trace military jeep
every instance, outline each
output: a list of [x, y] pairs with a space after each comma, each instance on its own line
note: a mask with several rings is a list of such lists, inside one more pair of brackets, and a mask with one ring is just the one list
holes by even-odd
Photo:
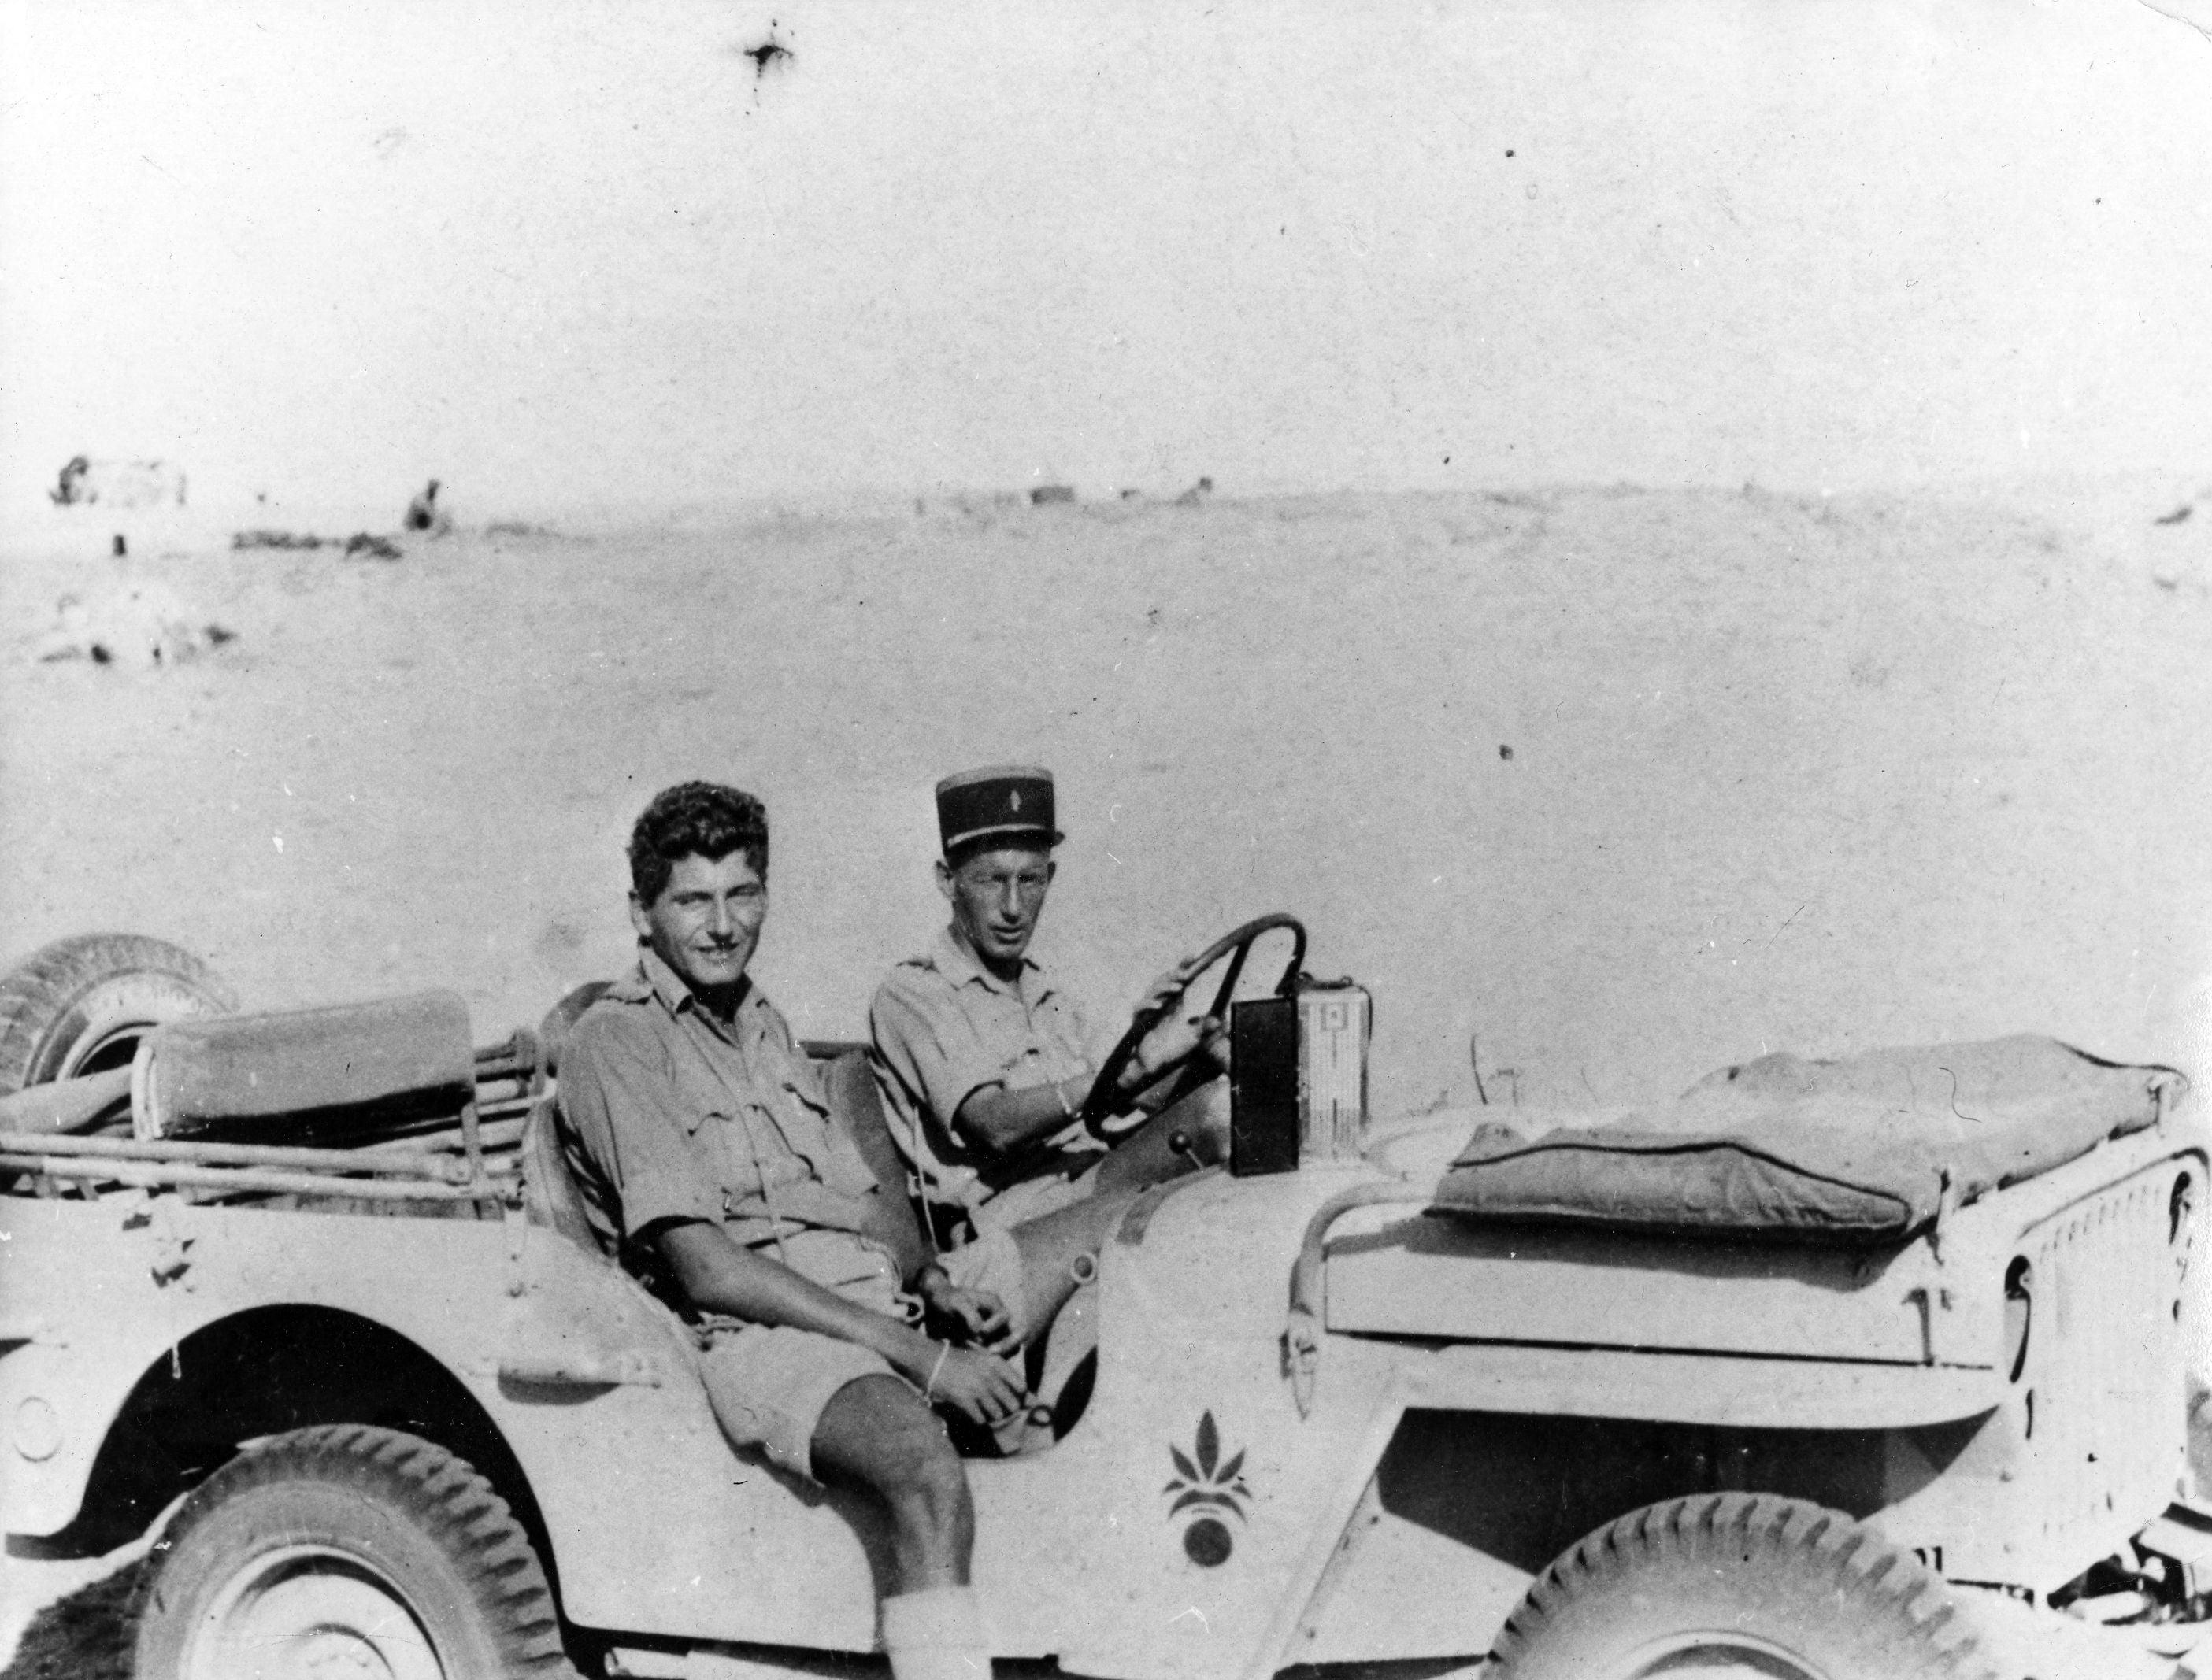
[[[975, 1580], [1005, 1670], [1160, 1680], [1326, 1669], [1421, 1677], [1881, 1677], [2175, 1674], [2212, 1590], [2212, 1514], [2185, 1497], [2184, 1389], [2209, 1163], [2176, 1076], [2028, 1039], [1723, 1070], [1670, 1107], [1582, 1115], [1487, 1107], [1389, 1121], [1364, 1113], [1365, 1017], [1357, 990], [1306, 979], [1302, 929], [1279, 984], [1236, 1008], [1234, 1157], [1157, 1187], [1133, 1203], [1039, 1362], [1058, 1374], [1020, 1452], [977, 1446]], [[251, 1015], [191, 955], [149, 939], [103, 935], [50, 945], [0, 979], [0, 1511], [16, 1542], [89, 1556], [155, 1529], [136, 1607], [144, 1680], [265, 1677], [752, 1676], [871, 1671], [885, 1535], [866, 1500], [801, 1484], [720, 1436], [678, 1320], [598, 1249], [579, 1214], [557, 1137], [558, 1040], [579, 1003], [486, 1046], [451, 993]], [[891, 1183], [902, 1182], [860, 1052], [819, 1045], [840, 1119]]]

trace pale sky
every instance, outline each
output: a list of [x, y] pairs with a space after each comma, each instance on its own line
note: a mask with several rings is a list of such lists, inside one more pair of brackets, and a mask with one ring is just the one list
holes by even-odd
[[[0, 514], [13, 520], [73, 453], [181, 461], [200, 502], [389, 500], [434, 473], [487, 516], [601, 501], [1073, 483], [1171, 492], [1206, 472], [1229, 491], [1631, 482], [1844, 489], [2140, 469], [2211, 477], [2212, 42], [2132, 0], [2094, 3], [1414, 5], [556, 4], [254, 4], [11, 6], [0, 72]], [[756, 72], [770, 20], [791, 57]]]

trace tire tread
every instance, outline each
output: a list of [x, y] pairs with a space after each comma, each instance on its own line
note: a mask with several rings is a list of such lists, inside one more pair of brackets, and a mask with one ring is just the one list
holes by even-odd
[[0, 1096], [23, 1089], [48, 1029], [101, 981], [131, 972], [160, 973], [191, 985], [225, 1010], [236, 1008], [236, 994], [205, 962], [175, 945], [146, 936], [125, 933], [100, 933], [68, 937], [45, 945], [0, 976]]
[[503, 1665], [500, 1680], [577, 1680], [565, 1651], [558, 1611], [542, 1563], [507, 1503], [477, 1471], [448, 1451], [417, 1436], [367, 1424], [344, 1423], [301, 1428], [247, 1448], [215, 1473], [185, 1501], [154, 1551], [155, 1562], [142, 1580], [133, 1618], [159, 1606], [162, 1574], [158, 1563], [189, 1543], [194, 1530], [224, 1503], [250, 1489], [296, 1479], [315, 1479], [388, 1500], [423, 1528], [448, 1556], [489, 1622]]
[[1731, 1559], [1769, 1568], [1793, 1568], [1826, 1580], [1858, 1605], [1861, 1616], [1886, 1619], [1908, 1649], [1912, 1673], [1952, 1680], [1997, 1680], [1975, 1629], [1937, 1577], [1906, 1550], [1887, 1542], [1841, 1512], [1772, 1495], [1730, 1493], [1691, 1495], [1631, 1512], [1577, 1543], [1540, 1574], [1502, 1627], [1491, 1653], [1496, 1680], [1517, 1680], [1546, 1648], [1548, 1635], [1581, 1604], [1623, 1590], [1639, 1573], [1673, 1560], [1719, 1564]]

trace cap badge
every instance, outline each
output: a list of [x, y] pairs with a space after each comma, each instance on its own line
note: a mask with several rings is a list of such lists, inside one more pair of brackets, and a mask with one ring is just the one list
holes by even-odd
[[1018, 812], [1021, 808], [1021, 796], [1018, 789], [1010, 791], [1009, 797], [1009, 808], [1011, 811]]

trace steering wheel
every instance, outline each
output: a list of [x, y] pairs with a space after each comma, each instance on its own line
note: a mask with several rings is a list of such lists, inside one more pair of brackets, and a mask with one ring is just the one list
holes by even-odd
[[[1207, 947], [1191, 966], [1193, 979], [1228, 955], [1231, 960], [1206, 1015], [1220, 1016], [1229, 1004], [1251, 949], [1261, 936], [1277, 928], [1289, 928], [1295, 937], [1291, 954], [1274, 989], [1276, 996], [1290, 997], [1301, 973], [1307, 934], [1301, 922], [1287, 913], [1274, 913], [1245, 922]], [[1121, 1100], [1120, 1077], [1150, 1032], [1171, 1011], [1139, 1011], [1103, 1061], [1079, 1116], [1092, 1136], [1111, 1143], [1136, 1126], [1109, 1129], [1106, 1123], [1115, 1116]]]

